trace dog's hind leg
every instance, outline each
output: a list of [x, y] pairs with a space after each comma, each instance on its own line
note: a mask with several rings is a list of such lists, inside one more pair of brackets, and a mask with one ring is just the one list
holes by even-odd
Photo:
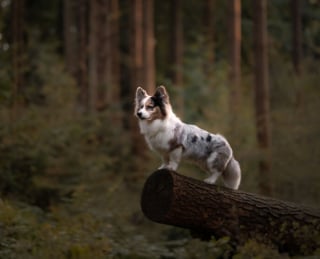
[[205, 182], [209, 184], [214, 184], [219, 177], [222, 173], [214, 169], [210, 171], [211, 175], [208, 178], [204, 179], [204, 183]]
[[219, 150], [215, 151], [211, 153], [207, 159], [207, 169], [210, 174], [211, 174], [210, 177], [209, 177], [204, 180], [206, 183], [213, 184], [215, 183], [219, 176], [221, 176], [225, 169], [230, 159], [231, 159], [232, 153], [231, 149], [226, 145], [225, 145]]

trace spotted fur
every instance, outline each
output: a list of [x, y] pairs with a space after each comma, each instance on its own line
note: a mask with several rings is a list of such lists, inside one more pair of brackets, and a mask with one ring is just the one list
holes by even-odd
[[228, 142], [222, 135], [210, 133], [194, 125], [184, 123], [173, 113], [168, 94], [164, 86], [161, 86], [156, 89], [155, 95], [151, 96], [139, 86], [136, 91], [135, 104], [135, 115], [139, 120], [140, 133], [143, 134], [150, 149], [155, 151], [161, 155], [163, 164], [159, 168], [167, 168], [172, 170], [176, 170], [182, 158], [193, 162], [197, 164], [207, 172], [210, 176], [204, 181], [213, 185], [221, 174], [225, 185], [226, 186], [233, 189], [238, 189], [241, 179], [241, 171], [239, 163], [234, 159], [232, 150]]

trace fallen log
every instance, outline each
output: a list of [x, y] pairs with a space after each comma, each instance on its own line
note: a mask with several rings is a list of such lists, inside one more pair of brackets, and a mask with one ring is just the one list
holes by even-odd
[[146, 180], [141, 197], [141, 208], [146, 217], [156, 222], [186, 228], [203, 236], [213, 236], [217, 238], [228, 236], [234, 244], [242, 244], [251, 238], [278, 248], [280, 252], [286, 252], [292, 255], [309, 255], [320, 248], [320, 211], [291, 203], [240, 191], [235, 191], [221, 186], [213, 185], [178, 174], [173, 171], [163, 169], [156, 171]]

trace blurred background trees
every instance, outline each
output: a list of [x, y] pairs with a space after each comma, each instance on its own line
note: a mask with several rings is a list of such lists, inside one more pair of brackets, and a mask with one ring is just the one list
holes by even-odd
[[[141, 185], [150, 171], [158, 167], [159, 160], [148, 151], [139, 131], [136, 119], [133, 115], [133, 101], [136, 87], [141, 86], [152, 92], [158, 84], [167, 86], [174, 109], [185, 121], [196, 124], [212, 132], [220, 132], [229, 139], [243, 170], [243, 181], [240, 188], [247, 191], [264, 193], [274, 197], [317, 206], [320, 200], [320, 176], [319, 172], [320, 142], [320, 117], [316, 114], [319, 109], [320, 7], [317, 0], [248, 1], [232, 0], [179, 1], [161, 0], [78, 0], [0, 0], [0, 194], [0, 220], [5, 221], [6, 242], [0, 244], [0, 257], [16, 249], [30, 253], [47, 256], [63, 251], [70, 256], [95, 251], [112, 251], [123, 255], [132, 251], [128, 240], [136, 240], [134, 254], [147, 248], [137, 244], [152, 242], [154, 236], [147, 231], [150, 227], [140, 213], [139, 200]], [[187, 254], [197, 247], [213, 253], [231, 250], [226, 241], [214, 242], [215, 251], [203, 244], [187, 245], [181, 241], [187, 234], [161, 230], [157, 234], [157, 238], [179, 239]], [[27, 246], [32, 238], [19, 228], [25, 223], [20, 220], [25, 213], [30, 226], [34, 230], [39, 247], [46, 247], [51, 240], [49, 235], [39, 238], [46, 230], [64, 241], [55, 243], [57, 250], [45, 248], [31, 251]], [[82, 239], [78, 246], [72, 246], [72, 239], [86, 234], [81, 222], [100, 236], [99, 249], [94, 248], [92, 239]], [[181, 170], [194, 177], [204, 178], [203, 173], [189, 165], [183, 165]], [[159, 245], [156, 254], [179, 253]], [[76, 214], [76, 221], [62, 224], [65, 217]], [[254, 246], [251, 242], [239, 250], [244, 254]], [[38, 225], [39, 217], [50, 225]], [[58, 228], [52, 228], [52, 221], [60, 222]], [[12, 240], [10, 234], [14, 228], [18, 232]], [[68, 234], [63, 237], [59, 235], [63, 228]], [[136, 231], [145, 233], [141, 236], [132, 234]], [[101, 229], [107, 222], [112, 225]]]

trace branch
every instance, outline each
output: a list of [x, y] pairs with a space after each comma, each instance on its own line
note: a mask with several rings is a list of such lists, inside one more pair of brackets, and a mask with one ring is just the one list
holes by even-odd
[[320, 247], [320, 211], [315, 210], [291, 203], [240, 191], [236, 191], [223, 187], [207, 184], [201, 181], [180, 175], [175, 172], [164, 169], [155, 171], [146, 181], [141, 198], [141, 208], [146, 217], [156, 222], [186, 228], [194, 232], [217, 237], [229, 236], [234, 244], [242, 244], [251, 238], [277, 247], [280, 252], [287, 252], [291, 254], [310, 254]]

